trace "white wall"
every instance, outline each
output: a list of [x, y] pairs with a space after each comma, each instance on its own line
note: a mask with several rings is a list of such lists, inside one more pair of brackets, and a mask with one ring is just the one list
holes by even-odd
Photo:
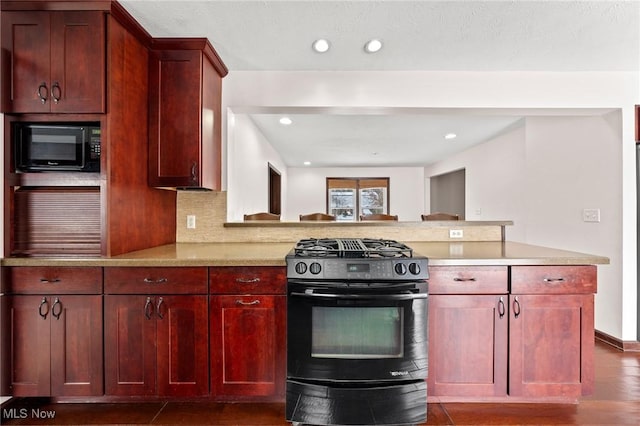
[[424, 170], [427, 178], [463, 168], [466, 170], [465, 216], [466, 220], [513, 220], [515, 225], [507, 227], [507, 238], [512, 241], [525, 241], [526, 229], [525, 215], [523, 211], [522, 189], [524, 185], [524, 176], [522, 172], [525, 165], [525, 128], [523, 122], [521, 126], [482, 144], [476, 146], [452, 156], [441, 162], [431, 165]]
[[283, 210], [287, 203], [287, 170], [280, 156], [273, 148], [268, 141], [247, 115], [229, 113], [229, 122], [228, 137], [226, 149], [228, 162], [235, 166], [228, 169], [227, 177], [228, 183], [227, 208], [227, 220], [232, 221], [242, 221], [244, 213], [264, 212], [269, 210], [268, 198], [269, 184], [268, 163], [281, 173], [282, 194], [281, 195]]
[[[612, 264], [599, 267], [599, 289], [596, 299], [596, 328], [611, 335], [620, 335], [622, 328], [621, 317], [611, 314], [611, 307], [622, 306], [622, 286], [616, 284], [620, 283], [621, 259], [621, 246], [618, 238], [621, 234], [621, 202], [622, 184], [619, 170], [607, 166], [616, 163], [621, 151], [621, 114], [619, 112], [595, 117], [529, 117], [522, 127], [452, 157], [427, 168], [426, 175], [431, 176], [462, 167], [467, 169], [467, 217], [486, 220], [514, 219], [514, 226], [507, 228], [507, 236], [510, 240], [602, 255], [610, 258]], [[601, 223], [584, 223], [582, 216], [583, 208], [601, 208]], [[477, 209], [482, 209], [482, 215], [475, 214]]]
[[[614, 296], [603, 301], [600, 296], [596, 326], [623, 340], [635, 340], [637, 308], [636, 189], [633, 106], [640, 103], [640, 72], [518, 72], [370, 71], [335, 72], [233, 71], [223, 81], [223, 107], [246, 106], [309, 106], [346, 107], [497, 108], [607, 108], [620, 110], [619, 137], [614, 143], [619, 147], [604, 158], [601, 166], [612, 170], [621, 186], [619, 199], [614, 202], [617, 206], [603, 206], [606, 212], [620, 212], [612, 218], [618, 231], [605, 237], [606, 243], [601, 247], [617, 247], [621, 257], [609, 267], [613, 278], [602, 283], [600, 291]], [[559, 233], [569, 240], [578, 241], [578, 236], [571, 233], [582, 232], [572, 226]], [[536, 238], [539, 244], [552, 246], [556, 239], [545, 233]], [[603, 324], [603, 315], [612, 318]], [[593, 254], [606, 254], [597, 248]], [[571, 155], [584, 155], [573, 150]], [[545, 226], [537, 221], [535, 226]], [[577, 170], [588, 174], [589, 170]], [[223, 127], [223, 141], [226, 131]], [[574, 194], [564, 194], [568, 198]]]
[[420, 221], [420, 216], [424, 211], [424, 169], [420, 167], [387, 167], [363, 167], [359, 168], [289, 168], [288, 173], [288, 199], [285, 219], [293, 221], [298, 220], [300, 214], [326, 211], [326, 177], [389, 177], [389, 197], [390, 213], [399, 216], [399, 220], [406, 221]]

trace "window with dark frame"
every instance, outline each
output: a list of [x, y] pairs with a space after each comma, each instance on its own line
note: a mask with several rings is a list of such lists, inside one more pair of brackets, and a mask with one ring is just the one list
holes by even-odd
[[360, 215], [377, 214], [389, 214], [389, 178], [357, 178], [335, 177], [337, 178], [326, 178], [327, 196], [327, 213], [335, 216], [337, 221], [358, 221]]

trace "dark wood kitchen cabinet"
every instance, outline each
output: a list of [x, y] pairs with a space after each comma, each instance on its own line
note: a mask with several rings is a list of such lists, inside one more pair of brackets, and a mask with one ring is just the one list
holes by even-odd
[[2, 113], [103, 113], [105, 109], [105, 23], [105, 16], [103, 11], [2, 11], [2, 77], [0, 82]]
[[283, 400], [286, 374], [286, 280], [284, 267], [211, 267], [210, 274], [211, 383], [212, 397], [221, 400]]
[[[4, 113], [4, 147], [4, 254], [17, 256], [40, 257], [48, 256], [85, 257], [112, 256], [174, 242], [175, 234], [176, 195], [174, 191], [164, 191], [148, 186], [149, 51], [153, 39], [119, 3], [114, 1], [83, 2], [50, 0], [46, 1], [0, 1], [2, 25], [0, 42], [2, 46], [0, 88], [0, 107]], [[12, 134], [13, 122], [99, 122], [101, 129], [101, 166], [99, 172], [52, 172], [22, 173], [15, 169]], [[62, 222], [70, 228], [82, 221], [75, 207], [71, 219], [56, 208], [82, 187], [92, 193], [91, 213], [98, 210], [99, 216], [91, 215], [90, 238], [90, 252], [84, 247], [87, 235], [68, 235], [58, 225]], [[20, 191], [30, 195], [37, 190], [52, 193], [50, 209], [40, 209], [28, 203], [20, 205]], [[38, 88], [45, 81], [50, 98], [43, 104], [38, 96]], [[61, 90], [58, 104], [51, 100], [51, 88], [57, 81]], [[50, 225], [60, 231], [56, 236], [38, 231]], [[47, 250], [36, 240], [35, 248], [33, 238], [42, 236]], [[16, 235], [17, 225], [25, 224], [25, 232]], [[33, 233], [32, 224], [39, 226]]]
[[597, 289], [597, 272], [595, 266], [512, 266], [511, 272], [509, 355], [509, 394], [518, 397], [576, 397], [592, 394], [594, 385], [594, 294]]
[[100, 268], [42, 268], [15, 267], [5, 269], [3, 273], [8, 282], [8, 296], [5, 296], [3, 319], [7, 321], [2, 326], [7, 336], [3, 342], [5, 353], [9, 358], [8, 375], [9, 391], [11, 396], [98, 396], [103, 394], [102, 272]]
[[221, 186], [221, 101], [222, 79], [228, 71], [207, 39], [155, 39], [150, 55], [149, 68], [149, 185], [155, 187], [197, 187], [219, 190]]
[[449, 396], [466, 397], [507, 396], [508, 304], [508, 280], [507, 267], [451, 267], [431, 266], [429, 270], [429, 356], [428, 395], [442, 397]]
[[430, 268], [429, 329], [429, 395], [435, 399], [467, 401], [482, 399], [523, 400], [537, 400], [547, 398], [570, 401], [593, 392], [594, 320], [593, 300], [596, 289], [596, 266], [512, 266], [507, 275], [507, 267], [457, 267], [435, 266]]
[[207, 276], [207, 268], [105, 268], [105, 386], [107, 395], [128, 396], [161, 396], [184, 397], [205, 396], [209, 394]]

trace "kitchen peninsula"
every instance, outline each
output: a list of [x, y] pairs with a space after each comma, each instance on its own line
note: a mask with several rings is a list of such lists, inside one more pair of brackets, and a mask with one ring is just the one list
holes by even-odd
[[[51, 334], [63, 322], [67, 328], [64, 339], [77, 339], [82, 349], [66, 371], [67, 377], [58, 377], [56, 367], [44, 374], [33, 354], [40, 353], [43, 342], [35, 338], [11, 342], [18, 373], [11, 380], [4, 365], [3, 391], [16, 396], [92, 397], [98, 400], [117, 400], [135, 395], [147, 399], [164, 397], [245, 401], [284, 400], [286, 299], [285, 255], [293, 248], [293, 242], [172, 243], [108, 258], [7, 258], [2, 260], [4, 303], [14, 300], [11, 319], [5, 308], [3, 322], [19, 334], [34, 336], [35, 330], [49, 324], [40, 317], [51, 317]], [[542, 401], [573, 402], [593, 391], [593, 299], [597, 289], [596, 265], [609, 263], [605, 257], [505, 241], [415, 241], [406, 243], [418, 254], [429, 257], [429, 401]], [[51, 336], [45, 364], [65, 356], [53, 352], [66, 350]], [[94, 384], [83, 388], [73, 383], [74, 375]], [[153, 362], [146, 356], [142, 341], [154, 349]], [[367, 227], [363, 228], [380, 233], [384, 227]], [[72, 323], [85, 323], [83, 331]]]

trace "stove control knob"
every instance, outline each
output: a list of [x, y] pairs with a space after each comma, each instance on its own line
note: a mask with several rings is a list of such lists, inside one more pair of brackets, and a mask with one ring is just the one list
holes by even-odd
[[405, 264], [403, 263], [396, 263], [394, 267], [395, 272], [399, 275], [405, 275], [407, 272], [407, 268]]
[[296, 273], [300, 274], [300, 275], [304, 274], [307, 270], [307, 265], [303, 262], [298, 262], [297, 264], [296, 262], [295, 269]]
[[316, 275], [320, 273], [321, 271], [321, 266], [319, 263], [315, 262], [314, 262], [310, 265], [309, 269], [312, 274]]
[[413, 275], [417, 275], [420, 274], [421, 270], [420, 265], [416, 263], [410, 263], [409, 266], [409, 270]]

